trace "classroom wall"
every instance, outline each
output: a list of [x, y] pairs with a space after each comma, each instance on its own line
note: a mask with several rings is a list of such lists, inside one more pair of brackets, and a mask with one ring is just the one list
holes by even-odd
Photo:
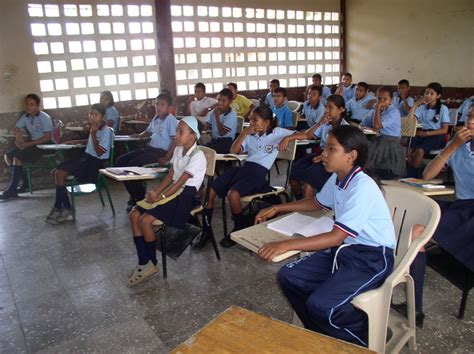
[[462, 87], [474, 87], [474, 33], [473, 29], [474, 7], [474, 0], [399, 0], [395, 1], [365, 0], [346, 0], [347, 70], [353, 74], [355, 81], [363, 81], [380, 84], [395, 84], [400, 78], [408, 78], [413, 85], [423, 86], [432, 81], [439, 81], [443, 86]]

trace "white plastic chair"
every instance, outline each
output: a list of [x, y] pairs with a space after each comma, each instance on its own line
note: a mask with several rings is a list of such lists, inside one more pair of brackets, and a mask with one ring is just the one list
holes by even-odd
[[292, 111], [296, 112], [300, 107], [302, 103], [297, 101], [288, 101], [287, 106], [288, 104], [288, 108]]
[[[400, 187], [384, 186], [385, 197], [393, 218], [396, 233], [398, 240], [395, 258], [394, 269], [391, 274], [379, 288], [365, 292], [353, 299], [352, 304], [367, 314], [369, 323], [369, 339], [368, 348], [379, 353], [395, 353], [400, 351], [407, 342], [411, 350], [416, 348], [415, 304], [413, 279], [409, 274], [409, 267], [420, 250], [431, 238], [437, 227], [440, 217], [440, 208], [436, 202], [419, 192]], [[389, 317], [393, 288], [401, 283], [406, 283], [407, 319], [394, 313]], [[422, 235], [412, 242], [412, 227], [417, 224], [425, 226]], [[392, 337], [386, 343], [387, 327], [392, 330]]]
[[250, 100], [254, 106], [255, 107], [259, 107], [260, 105], [260, 101], [257, 99], [250, 99]]
[[236, 134], [237, 137], [243, 130], [244, 128], [244, 123], [245, 119], [243, 117], [239, 116], [237, 116]]

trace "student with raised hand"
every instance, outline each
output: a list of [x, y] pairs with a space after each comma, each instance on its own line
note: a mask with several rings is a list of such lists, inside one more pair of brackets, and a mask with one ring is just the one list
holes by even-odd
[[356, 87], [355, 97], [350, 100], [346, 102], [346, 113], [348, 118], [351, 122], [360, 123], [368, 117], [372, 115], [374, 106], [377, 100], [369, 91], [369, 87], [367, 83], [363, 82], [359, 82]]
[[317, 86], [321, 87], [321, 100], [324, 106], [326, 100], [331, 94], [331, 90], [326, 86], [322, 84], [322, 77], [320, 74], [316, 73], [316, 74], [312, 75], [312, 84], [307, 87], [304, 94], [304, 99], [306, 100], [313, 86]]
[[275, 105], [271, 107], [272, 110], [276, 117], [278, 127], [290, 129], [294, 128], [293, 123], [293, 112], [289, 108], [287, 104], [287, 89], [279, 87], [274, 90], [274, 101]]
[[283, 266], [278, 273], [278, 281], [283, 292], [306, 328], [321, 333], [343, 340], [366, 346], [368, 342], [368, 323], [367, 316], [351, 304], [351, 300], [358, 295], [381, 286], [392, 270], [394, 261], [393, 250], [396, 244], [395, 232], [390, 212], [382, 192], [376, 182], [362, 170], [367, 159], [368, 143], [363, 133], [356, 127], [348, 125], [332, 128], [327, 140], [327, 147], [321, 156], [326, 170], [332, 174], [320, 192], [315, 197], [278, 205], [260, 211], [256, 218], [257, 224], [282, 213], [308, 211], [327, 209], [335, 211], [334, 225], [331, 231], [309, 237], [297, 238], [285, 241], [267, 243], [259, 249], [258, 255], [267, 262], [277, 256], [291, 250], [316, 252]]
[[231, 90], [233, 94], [233, 98], [231, 106], [232, 110], [236, 112], [238, 116], [240, 116], [246, 119], [248, 118], [251, 112], [254, 107], [253, 103], [246, 97], [238, 93], [237, 84], [232, 82], [227, 84], [227, 88]]
[[195, 117], [201, 121], [201, 123], [206, 123], [207, 119], [207, 115], [215, 108], [216, 108], [219, 100], [206, 96], [206, 86], [202, 82], [198, 82], [194, 87], [194, 97], [191, 97], [188, 103], [189, 109], [190, 114]]
[[237, 114], [230, 108], [233, 96], [232, 92], [228, 89], [224, 89], [219, 92], [217, 106], [209, 115], [206, 124], [211, 130], [212, 140], [206, 144], [206, 146], [213, 149], [218, 153], [229, 153], [236, 134], [237, 124]]
[[113, 128], [115, 133], [118, 133], [120, 125], [120, 115], [118, 111], [114, 105], [114, 99], [112, 93], [109, 91], [103, 91], [100, 95], [100, 102], [106, 109], [105, 119], [108, 126]]
[[[21, 193], [27, 191], [28, 182], [26, 174], [23, 168], [23, 163], [33, 163], [39, 160], [44, 154], [45, 150], [39, 149], [37, 145], [50, 143], [53, 139], [53, 123], [51, 118], [47, 113], [40, 111], [40, 98], [35, 94], [28, 94], [25, 99], [25, 111], [20, 117], [16, 123], [14, 128], [15, 136], [15, 146], [6, 152], [4, 159], [7, 165], [11, 166], [11, 175], [10, 182], [6, 189], [0, 195], [0, 200], [5, 200], [15, 198]], [[29, 139], [23, 138], [23, 128], [28, 133]], [[22, 186], [18, 188], [19, 181], [22, 181]]]
[[439, 83], [433, 82], [428, 85], [425, 91], [424, 97], [417, 101], [410, 110], [410, 117], [414, 117], [422, 124], [422, 128], [416, 131], [416, 137], [412, 140], [411, 145], [408, 151], [408, 176], [417, 178], [421, 177], [420, 167], [424, 156], [433, 150], [442, 149], [445, 145], [445, 136], [448, 131], [448, 125], [450, 124], [449, 111], [447, 107], [441, 103], [442, 87]]
[[337, 94], [343, 96], [346, 102], [349, 102], [355, 96], [356, 88], [357, 86], [353, 83], [352, 82], [352, 74], [348, 72], [342, 74], [341, 79], [341, 83], [337, 85], [337, 88], [335, 94]]
[[401, 117], [408, 116], [409, 113], [414, 104], [414, 99], [409, 95], [410, 85], [408, 80], [403, 79], [398, 82], [397, 88], [397, 92], [394, 92], [393, 97], [393, 105], [399, 110]]
[[[139, 166], [154, 163], [158, 163], [163, 166], [171, 160], [175, 146], [175, 138], [176, 128], [178, 123], [176, 118], [169, 113], [169, 107], [172, 102], [171, 97], [166, 94], [160, 94], [156, 99], [154, 105], [156, 114], [144, 132], [136, 135], [140, 137], [151, 137], [150, 141], [144, 148], [137, 149], [123, 155], [119, 156], [116, 162], [116, 167]], [[144, 198], [146, 192], [142, 182], [138, 181], [128, 181], [123, 183], [130, 195], [127, 212], [135, 205], [137, 201]]]
[[[73, 220], [73, 214], [66, 187], [66, 180], [68, 176], [73, 175], [80, 183], [96, 183], [99, 175], [99, 170], [105, 168], [113, 146], [114, 138], [113, 129], [106, 124], [106, 108], [100, 104], [92, 105], [89, 113], [90, 131], [86, 147], [85, 153], [80, 157], [70, 161], [63, 162], [55, 169], [51, 173], [56, 187], [55, 202], [49, 214], [46, 218], [45, 222], [53, 225]], [[82, 143], [87, 141], [70, 141], [65, 143]]]
[[275, 89], [280, 87], [280, 81], [277, 79], [273, 79], [270, 81], [269, 90], [269, 91], [265, 97], [264, 103], [270, 108], [274, 106], [274, 97]]
[[176, 132], [176, 144], [171, 161], [172, 167], [165, 178], [159, 183], [157, 187], [147, 192], [144, 200], [139, 202], [132, 210], [129, 215], [132, 229], [134, 243], [136, 248], [138, 259], [138, 264], [128, 276], [128, 285], [132, 287], [147, 279], [158, 272], [156, 253], [156, 238], [153, 223], [159, 219], [164, 225], [180, 229], [184, 229], [194, 205], [194, 197], [204, 181], [207, 164], [205, 155], [196, 144], [200, 136], [197, 119], [191, 115], [180, 120]]

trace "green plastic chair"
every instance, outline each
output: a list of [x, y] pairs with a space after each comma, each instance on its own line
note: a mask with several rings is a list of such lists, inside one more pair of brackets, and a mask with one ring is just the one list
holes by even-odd
[[34, 163], [27, 163], [23, 164], [23, 166], [27, 175], [28, 183], [28, 193], [33, 194], [32, 171], [35, 170], [43, 170], [50, 171], [57, 167], [59, 158], [58, 154], [56, 152], [52, 154], [46, 154], [42, 156], [40, 160]]

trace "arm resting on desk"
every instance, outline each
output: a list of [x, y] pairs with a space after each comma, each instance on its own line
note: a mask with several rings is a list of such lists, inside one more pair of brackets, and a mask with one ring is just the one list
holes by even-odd
[[34, 146], [50, 142], [51, 140], [51, 132], [45, 132], [42, 137], [36, 140], [26, 141], [26, 143], [23, 139], [19, 140], [17, 138], [19, 133], [15, 132], [16, 134], [15, 144], [18, 148], [23, 149], [28, 148], [26, 147]]

